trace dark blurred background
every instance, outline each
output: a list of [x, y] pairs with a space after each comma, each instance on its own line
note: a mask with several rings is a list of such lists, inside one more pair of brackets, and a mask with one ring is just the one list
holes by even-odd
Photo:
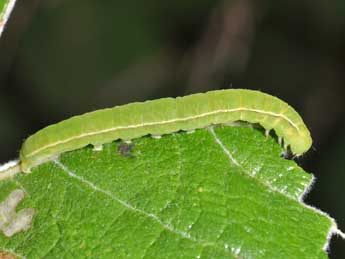
[[[345, 148], [345, 104], [345, 1], [341, 0], [272, 0], [268, 1], [246, 0], [217, 1], [213, 0], [172, 0], [160, 1], [150, 0], [104, 1], [84, 0], [19, 0], [0, 40], [0, 161], [4, 162], [17, 156], [23, 139], [43, 127], [74, 115], [97, 109], [131, 102], [170, 96], [175, 96], [223, 88], [243, 88], [258, 89], [282, 98], [298, 110], [310, 128], [314, 141], [314, 148], [298, 162], [317, 177], [316, 185], [306, 199], [307, 203], [320, 208], [336, 219], [340, 228], [345, 231]], [[345, 258], [345, 242], [334, 237], [331, 244], [330, 258], [337, 259]]]

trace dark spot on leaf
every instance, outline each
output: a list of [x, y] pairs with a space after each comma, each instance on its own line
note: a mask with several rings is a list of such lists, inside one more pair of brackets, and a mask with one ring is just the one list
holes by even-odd
[[133, 158], [135, 156], [132, 153], [134, 145], [133, 144], [123, 143], [125, 142], [118, 144], [118, 150], [121, 155], [125, 157], [129, 157]]

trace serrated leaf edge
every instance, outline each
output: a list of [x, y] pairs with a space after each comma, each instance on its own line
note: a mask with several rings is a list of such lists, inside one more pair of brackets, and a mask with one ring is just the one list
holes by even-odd
[[[328, 218], [332, 223], [332, 224], [327, 235], [326, 241], [322, 249], [329, 254], [329, 247], [331, 239], [333, 235], [337, 235], [341, 237], [341, 238], [345, 240], [345, 234], [339, 229], [335, 220], [328, 214], [313, 206], [309, 205], [304, 202], [304, 199], [306, 196], [312, 189], [316, 181], [316, 177], [312, 174], [312, 178], [308, 185], [305, 188], [302, 194], [299, 196], [297, 201], [305, 208], [313, 211], [319, 214]], [[243, 168], [239, 162], [233, 157], [231, 153], [222, 142], [218, 137], [214, 131], [214, 127], [208, 127], [210, 133], [214, 136], [215, 140], [220, 146], [224, 152], [234, 164], [242, 168], [245, 173], [251, 177], [255, 178]], [[273, 191], [278, 192], [282, 194], [287, 198], [296, 201], [287, 193], [264, 183], [260, 183], [266, 186]]]
[[[339, 236], [345, 240], [345, 234], [339, 229], [335, 220], [328, 214], [315, 207], [309, 205], [304, 202], [304, 199], [306, 196], [312, 189], [316, 181], [316, 177], [312, 174], [312, 178], [308, 185], [305, 188], [302, 194], [299, 196], [297, 201], [304, 207], [317, 213], [328, 218], [332, 223], [327, 235], [326, 241], [323, 247], [323, 251], [329, 253], [330, 242], [332, 237], [335, 235]], [[19, 160], [17, 159], [1, 165], [0, 166], [0, 181], [13, 176], [20, 172], [19, 164]], [[62, 169], [67, 172], [70, 176], [79, 180], [86, 184], [90, 187], [103, 193], [109, 196], [109, 193], [106, 191], [101, 189], [90, 182], [73, 173], [57, 159], [52, 161]], [[230, 152], [221, 141], [218, 137], [214, 131], [212, 126], [208, 128], [209, 132], [211, 133], [217, 143], [222, 149], [224, 152], [235, 165], [241, 167], [245, 171], [242, 167], [240, 163], [234, 158]], [[194, 239], [186, 233], [181, 231], [176, 232], [176, 230], [167, 225], [163, 222], [156, 216], [145, 212], [140, 210], [139, 212], [155, 220], [161, 224], [164, 228], [188, 239]], [[287, 193], [283, 191], [264, 183], [260, 183], [273, 191], [278, 192], [282, 194], [287, 198], [296, 201]], [[115, 198], [119, 202], [129, 209], [137, 211], [137, 209], [128, 204], [116, 197], [113, 197], [113, 194], [110, 194], [110, 197]], [[25, 257], [16, 254], [12, 251], [7, 251], [0, 247], [3, 251], [11, 253], [21, 259], [26, 259]], [[250, 173], [246, 172], [249, 176], [253, 177]], [[206, 245], [214, 245], [212, 244], [203, 244]], [[191, 240], [197, 242], [199, 240]], [[236, 256], [236, 253], [233, 254]]]
[[328, 213], [324, 212], [317, 208], [313, 206], [309, 205], [304, 202], [304, 199], [306, 196], [312, 189], [316, 181], [316, 177], [312, 174], [313, 177], [311, 182], [307, 187], [299, 198], [298, 200], [300, 204], [306, 208], [307, 208], [319, 214], [328, 218], [332, 223], [332, 225], [329, 230], [327, 237], [327, 239], [323, 247], [323, 251], [327, 252], [327, 253], [331, 252], [329, 251], [330, 243], [331, 239], [334, 235], [339, 236], [344, 240], [345, 240], [345, 233], [344, 233], [339, 229], [335, 220]]

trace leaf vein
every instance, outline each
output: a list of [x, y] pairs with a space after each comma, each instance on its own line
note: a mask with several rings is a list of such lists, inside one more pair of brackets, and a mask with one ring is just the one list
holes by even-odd
[[87, 180], [82, 177], [77, 175], [70, 170], [58, 160], [54, 160], [55, 163], [64, 171], [71, 177], [78, 180], [92, 189], [97, 192], [98, 192], [102, 193], [116, 201], [128, 209], [132, 211], [136, 212], [154, 220], [164, 228], [169, 231], [182, 237], [193, 241], [198, 242], [199, 241], [193, 238], [189, 235], [189, 234], [179, 230], [174, 229], [170, 226], [166, 224], [155, 215], [156, 214], [148, 213], [140, 209], [134, 207], [130, 204], [122, 200], [118, 197], [112, 193], [97, 186], [93, 183]]
[[283, 195], [289, 199], [295, 201], [291, 196], [289, 193], [283, 191], [276, 188], [268, 183], [261, 181], [254, 176], [249, 172], [233, 157], [231, 153], [224, 144], [218, 137], [214, 131], [214, 128], [212, 127], [208, 127], [209, 131], [214, 138], [216, 142], [221, 148], [228, 157], [232, 163], [242, 170], [245, 174], [254, 179], [258, 181], [257, 182], [266, 187], [272, 191], [279, 193]]

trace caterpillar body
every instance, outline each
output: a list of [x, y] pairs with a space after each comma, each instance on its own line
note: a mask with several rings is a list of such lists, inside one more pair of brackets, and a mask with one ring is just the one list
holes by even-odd
[[20, 153], [20, 170], [29, 173], [30, 169], [56, 157], [61, 153], [81, 148], [90, 144], [97, 146], [120, 139], [127, 141], [136, 138], [149, 134], [156, 136], [181, 131], [190, 131], [216, 124], [223, 124], [238, 121], [244, 121], [252, 123], [258, 123], [267, 130], [274, 129], [279, 138], [283, 138], [285, 145], [289, 145], [294, 155], [301, 155], [310, 148], [312, 141], [309, 131], [300, 116], [293, 108], [283, 101], [273, 96], [258, 91], [242, 89], [230, 89], [226, 90], [220, 90], [174, 98], [166, 98], [150, 101], [133, 103], [100, 110], [73, 117], [42, 129], [24, 141]]

